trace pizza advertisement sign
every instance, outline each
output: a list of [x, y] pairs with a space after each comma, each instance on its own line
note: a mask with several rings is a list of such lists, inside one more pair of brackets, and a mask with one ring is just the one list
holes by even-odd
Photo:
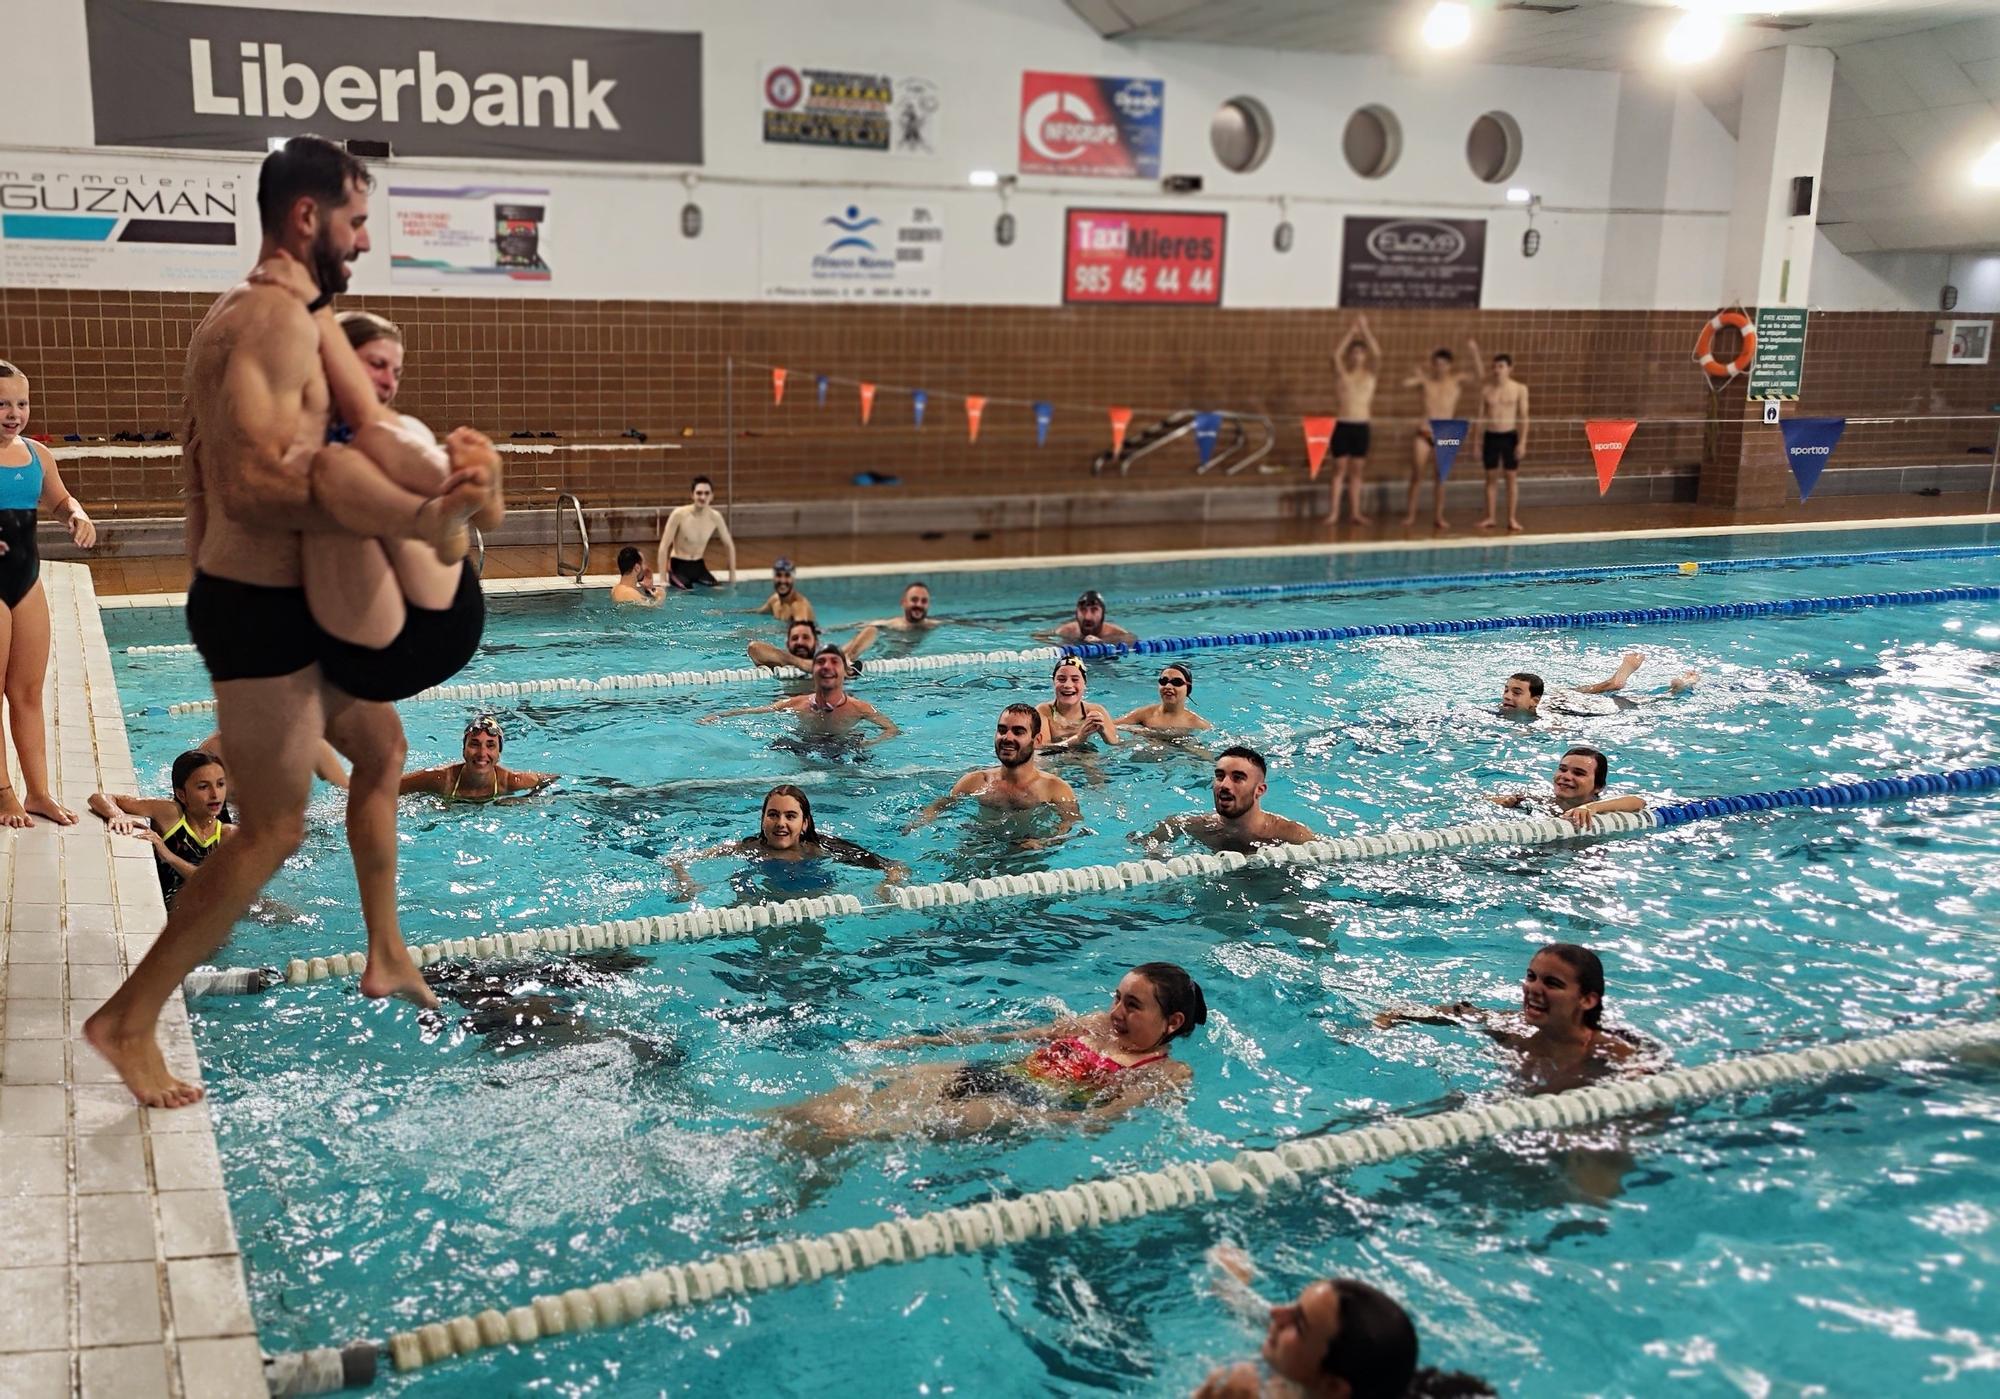
[[1023, 73], [1018, 162], [1019, 173], [1158, 179], [1160, 172], [1165, 83], [1155, 79], [1116, 78], [1028, 71]]
[[1073, 208], [1066, 211], [1064, 298], [1065, 304], [1104, 304], [1220, 306], [1227, 216], [1223, 214]]

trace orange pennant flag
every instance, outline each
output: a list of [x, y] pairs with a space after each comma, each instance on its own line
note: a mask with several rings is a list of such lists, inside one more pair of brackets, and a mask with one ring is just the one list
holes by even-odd
[[1588, 444], [1593, 457], [1600, 486], [1600, 497], [1607, 492], [1637, 425], [1636, 420], [1599, 420], [1586, 422], [1585, 427]]
[[1114, 459], [1121, 453], [1133, 411], [1128, 407], [1114, 407], [1108, 409], [1111, 427], [1113, 447], [1112, 454]]
[[964, 400], [964, 406], [967, 419], [969, 442], [976, 442], [979, 434], [983, 412], [987, 399], [983, 396], [967, 395]]
[[787, 375], [787, 369], [774, 367], [771, 371], [774, 405], [782, 405]]
[[1303, 418], [1303, 425], [1311, 479], [1316, 479], [1322, 467], [1337, 420], [1329, 415]]
[[861, 410], [861, 422], [866, 425], [870, 419], [877, 385], [867, 382], [860, 382], [859, 387]]

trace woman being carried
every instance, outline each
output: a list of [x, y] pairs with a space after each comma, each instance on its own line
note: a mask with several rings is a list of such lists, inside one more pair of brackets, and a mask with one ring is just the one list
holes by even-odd
[[894, 1038], [868, 1047], [884, 1050], [987, 1042], [1038, 1041], [1033, 1051], [1018, 1059], [919, 1065], [889, 1073], [867, 1084], [851, 1084], [779, 1112], [794, 1133], [816, 1147], [915, 1134], [951, 1138], [1067, 1121], [1106, 1121], [1188, 1086], [1191, 1068], [1171, 1056], [1171, 1041], [1189, 1035], [1208, 1018], [1201, 988], [1177, 965], [1155, 961], [1131, 969], [1118, 984], [1107, 1011], [1063, 1018], [1050, 1025], [1024, 1029], [996, 1027]]
[[234, 826], [227, 802], [227, 779], [222, 760], [199, 748], [182, 753], [171, 766], [172, 800], [163, 800], [93, 792], [88, 809], [107, 822], [113, 834], [141, 836], [153, 844], [164, 902], [170, 909], [183, 883]]

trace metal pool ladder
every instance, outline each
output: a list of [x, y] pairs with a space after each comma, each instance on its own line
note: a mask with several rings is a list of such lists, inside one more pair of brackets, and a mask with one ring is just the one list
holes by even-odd
[[[558, 498], [556, 510], [556, 576], [574, 575], [576, 582], [581, 586], [588, 568], [590, 553], [590, 544], [586, 522], [578, 496], [564, 491]], [[564, 562], [563, 554], [566, 528], [573, 517], [581, 552], [579, 562], [572, 566]]]

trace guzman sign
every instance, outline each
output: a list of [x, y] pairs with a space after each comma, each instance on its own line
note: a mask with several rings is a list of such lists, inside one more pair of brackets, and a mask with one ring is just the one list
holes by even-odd
[[388, 141], [399, 155], [693, 164], [702, 162], [701, 35], [237, 8], [140, 0], [86, 0], [96, 145], [264, 151], [270, 138], [304, 133]]

